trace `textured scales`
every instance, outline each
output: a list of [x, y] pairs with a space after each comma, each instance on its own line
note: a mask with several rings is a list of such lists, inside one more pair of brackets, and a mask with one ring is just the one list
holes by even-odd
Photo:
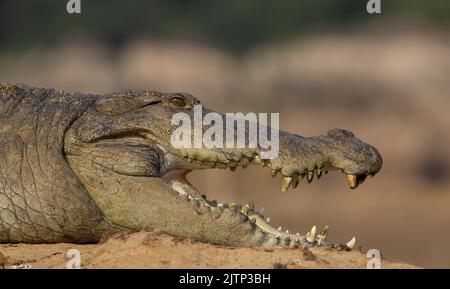
[[0, 83], [0, 242], [46, 243], [51, 242], [97, 242], [104, 234], [124, 229], [139, 231], [157, 229], [176, 236], [189, 237], [202, 241], [237, 246], [280, 246], [295, 247], [303, 245], [350, 249], [354, 246], [354, 238], [345, 245], [334, 245], [325, 242], [328, 232], [328, 226], [318, 232], [315, 226], [305, 236], [282, 231], [272, 227], [263, 211], [255, 211], [254, 205], [222, 204], [207, 199], [184, 178], [192, 169], [233, 169], [253, 164], [268, 166], [273, 176], [282, 173], [282, 191], [297, 187], [300, 181], [309, 182], [330, 170], [338, 169], [346, 175], [351, 188], [356, 188], [369, 175], [373, 175], [381, 169], [382, 158], [376, 149], [358, 139], [349, 131], [336, 128], [316, 137], [303, 137], [280, 130], [280, 152], [278, 158], [261, 161], [259, 149], [176, 149], [170, 145], [170, 138], [175, 127], [171, 123], [172, 114], [182, 111], [193, 116], [193, 106], [201, 103], [194, 97], [185, 93], [129, 92], [98, 95], [76, 93]]

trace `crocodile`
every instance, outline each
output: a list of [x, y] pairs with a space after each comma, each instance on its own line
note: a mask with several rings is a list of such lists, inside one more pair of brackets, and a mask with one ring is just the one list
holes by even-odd
[[353, 190], [369, 176], [373, 176], [382, 168], [382, 157], [377, 149], [357, 138], [352, 132], [342, 129], [334, 129], [310, 138], [279, 130], [279, 152], [277, 158], [261, 159], [261, 148], [179, 148], [172, 145], [170, 139], [175, 127], [170, 120], [175, 113], [182, 112], [192, 116], [194, 106], [202, 104], [198, 99], [188, 93], [164, 93], [153, 91], [128, 91], [103, 94], [91, 94], [0, 83], [0, 243], [54, 243], [58, 242], [85, 243], [96, 243], [106, 235], [124, 230], [134, 231], [157, 230], [175, 236], [189, 238], [205, 242], [234, 246], [280, 246], [285, 247], [324, 246], [337, 249], [351, 250], [355, 243], [354, 237], [348, 243], [327, 243], [328, 226], [318, 230], [315, 225], [305, 234], [284, 232], [271, 226], [269, 218], [252, 204], [220, 204], [200, 193], [185, 177], [193, 170], [210, 169], [234, 169], [252, 164], [267, 167], [273, 176], [282, 174], [281, 191], [297, 187], [300, 182], [309, 182], [332, 170], [342, 172]]

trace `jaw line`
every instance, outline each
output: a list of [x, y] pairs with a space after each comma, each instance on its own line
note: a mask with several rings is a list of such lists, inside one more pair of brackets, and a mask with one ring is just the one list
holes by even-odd
[[[315, 230], [315, 225], [305, 236], [298, 233], [295, 234], [289, 233], [288, 229], [284, 232], [281, 227], [277, 229], [270, 224], [270, 218], [266, 216], [263, 210], [256, 211], [253, 203], [244, 205], [233, 203], [229, 205], [226, 203], [220, 204], [215, 200], [211, 201], [207, 199], [206, 195], [200, 193], [185, 177], [194, 169], [209, 169], [220, 168], [216, 166], [211, 167], [195, 168], [171, 168], [161, 175], [160, 178], [167, 182], [174, 190], [188, 202], [195, 202], [199, 205], [209, 207], [209, 210], [231, 210], [238, 214], [242, 214], [246, 220], [251, 222], [262, 231], [278, 240], [288, 240], [301, 241], [312, 244], [317, 240], [314, 232], [312, 239], [311, 238], [312, 231]], [[265, 163], [253, 158], [250, 164], [258, 164], [264, 167]], [[345, 176], [345, 173], [340, 169], [331, 166], [326, 169], [341, 171]], [[246, 168], [248, 165], [238, 165], [238, 167]], [[326, 225], [317, 238], [321, 238], [322, 232], [327, 226]], [[186, 158], [175, 156], [185, 161]], [[352, 245], [348, 245], [350, 249], [354, 246]], [[230, 168], [226, 164], [224, 168]], [[321, 240], [324, 241], [326, 236]], [[353, 238], [350, 242], [354, 242]]]

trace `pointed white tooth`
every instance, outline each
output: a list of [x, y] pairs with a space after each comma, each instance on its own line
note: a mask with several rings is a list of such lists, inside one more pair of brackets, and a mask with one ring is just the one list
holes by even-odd
[[296, 236], [300, 236], [300, 233], [298, 232], [297, 231]]
[[355, 247], [356, 242], [356, 238], [354, 236], [350, 241], [346, 243], [347, 248], [349, 249], [353, 249], [354, 245]]
[[318, 238], [322, 240], [326, 240], [326, 239], [328, 235], [329, 230], [329, 226], [327, 225], [325, 225], [322, 229], [318, 236]]
[[313, 226], [311, 230], [308, 232], [307, 236], [307, 240], [312, 243], [314, 242], [316, 237], [317, 227], [315, 226]]
[[280, 227], [282, 226], [278, 227], [278, 231], [282, 231], [282, 227]]
[[289, 234], [289, 230], [286, 230], [286, 234]]
[[314, 175], [314, 171], [309, 171], [307, 174], [307, 182], [310, 183], [312, 182]]
[[355, 175], [347, 175], [347, 180], [348, 184], [351, 189], [355, 189], [359, 184], [358, 181], [358, 177]]
[[267, 217], [266, 220], [267, 223], [270, 223], [270, 217]]
[[281, 188], [282, 192], [288, 191], [287, 190], [289, 187], [292, 181], [292, 177], [288, 177], [286, 176], [282, 178]]

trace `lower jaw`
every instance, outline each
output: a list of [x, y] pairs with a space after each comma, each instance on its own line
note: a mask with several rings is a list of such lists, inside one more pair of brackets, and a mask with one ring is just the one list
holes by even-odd
[[[325, 226], [319, 233], [315, 225], [307, 234], [303, 235], [297, 233], [292, 235], [288, 230], [283, 231], [281, 227], [276, 229], [270, 225], [270, 217], [265, 216], [265, 209], [255, 210], [253, 203], [243, 205], [234, 203], [229, 204], [225, 203], [221, 204], [214, 200], [208, 200], [206, 196], [200, 193], [186, 178], [187, 174], [192, 170], [188, 169], [176, 169], [168, 172], [161, 177], [181, 196], [185, 197], [187, 202], [195, 202], [198, 206], [202, 206], [214, 210], [229, 210], [239, 214], [260, 229], [260, 230], [278, 240], [275, 245], [280, 244], [290, 246], [304, 244], [312, 244], [317, 245], [324, 244], [328, 233], [328, 226]], [[291, 185], [294, 189], [302, 179], [309, 183], [313, 180], [314, 176], [320, 179], [322, 172], [326, 174], [329, 170], [335, 170], [335, 168], [325, 168], [321, 168], [302, 175], [298, 174], [294, 176], [283, 176], [281, 186], [283, 191], [287, 190]], [[351, 189], [356, 188], [365, 178], [361, 179], [356, 176], [351, 175], [346, 177]], [[339, 245], [346, 250], [351, 250], [355, 242], [354, 237], [349, 243]], [[256, 162], [264, 166], [268, 163], [261, 163], [258, 159]], [[272, 176], [276, 177], [276, 172], [272, 171]], [[233, 171], [237, 167], [228, 167]], [[247, 164], [240, 167], [246, 168]], [[256, 163], [254, 161], [249, 163]]]
[[302, 243], [308, 243], [313, 244], [317, 241], [315, 236], [321, 236], [316, 234], [316, 229], [314, 226], [312, 230], [305, 235], [301, 235], [300, 233], [292, 234], [287, 230], [283, 232], [281, 227], [276, 229], [270, 225], [270, 217], [265, 216], [265, 208], [256, 211], [253, 203], [243, 205], [236, 203], [219, 203], [215, 200], [208, 200], [206, 196], [201, 194], [186, 178], [186, 176], [191, 170], [173, 170], [160, 177], [163, 179], [181, 196], [185, 197], [187, 202], [193, 202], [197, 204], [197, 206], [202, 206], [214, 210], [229, 210], [235, 213], [240, 214], [251, 223], [257, 226], [260, 230], [279, 241], [275, 244], [270, 245], [282, 245], [291, 247], [295, 246], [296, 247]]

